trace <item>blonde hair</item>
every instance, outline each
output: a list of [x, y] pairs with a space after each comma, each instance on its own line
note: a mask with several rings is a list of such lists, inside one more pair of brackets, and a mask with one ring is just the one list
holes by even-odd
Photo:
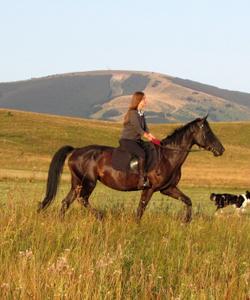
[[134, 93], [131, 100], [129, 108], [127, 112], [124, 117], [124, 121], [123, 124], [126, 125], [124, 124], [128, 123], [128, 117], [129, 111], [133, 110], [137, 110], [138, 108], [139, 103], [140, 103], [145, 95], [143, 92], [139, 91], [138, 91]]

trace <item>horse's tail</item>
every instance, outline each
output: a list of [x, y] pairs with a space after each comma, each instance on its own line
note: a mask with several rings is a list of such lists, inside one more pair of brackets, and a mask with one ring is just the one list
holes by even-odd
[[61, 175], [65, 161], [69, 153], [70, 153], [75, 149], [71, 146], [65, 146], [61, 148], [60, 148], [54, 155], [50, 164], [48, 175], [46, 193], [44, 200], [41, 202], [39, 202], [38, 211], [39, 212], [49, 206], [55, 197], [57, 192], [57, 189], [59, 185]]

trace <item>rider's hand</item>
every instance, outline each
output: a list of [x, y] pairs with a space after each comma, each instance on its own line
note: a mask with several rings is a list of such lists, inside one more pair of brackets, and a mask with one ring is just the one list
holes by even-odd
[[152, 140], [152, 135], [150, 133], [144, 132], [144, 135], [143, 136], [151, 142]]

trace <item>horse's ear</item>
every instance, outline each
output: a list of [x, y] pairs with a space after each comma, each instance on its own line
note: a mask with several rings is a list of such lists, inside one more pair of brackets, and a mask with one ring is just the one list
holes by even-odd
[[207, 120], [209, 114], [207, 114], [203, 119], [204, 121]]

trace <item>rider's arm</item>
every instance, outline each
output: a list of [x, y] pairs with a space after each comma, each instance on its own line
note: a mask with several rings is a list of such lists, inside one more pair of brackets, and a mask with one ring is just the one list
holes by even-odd
[[144, 132], [144, 135], [143, 136], [147, 139], [154, 144], [159, 145], [161, 145], [161, 141], [156, 138], [150, 133]]

